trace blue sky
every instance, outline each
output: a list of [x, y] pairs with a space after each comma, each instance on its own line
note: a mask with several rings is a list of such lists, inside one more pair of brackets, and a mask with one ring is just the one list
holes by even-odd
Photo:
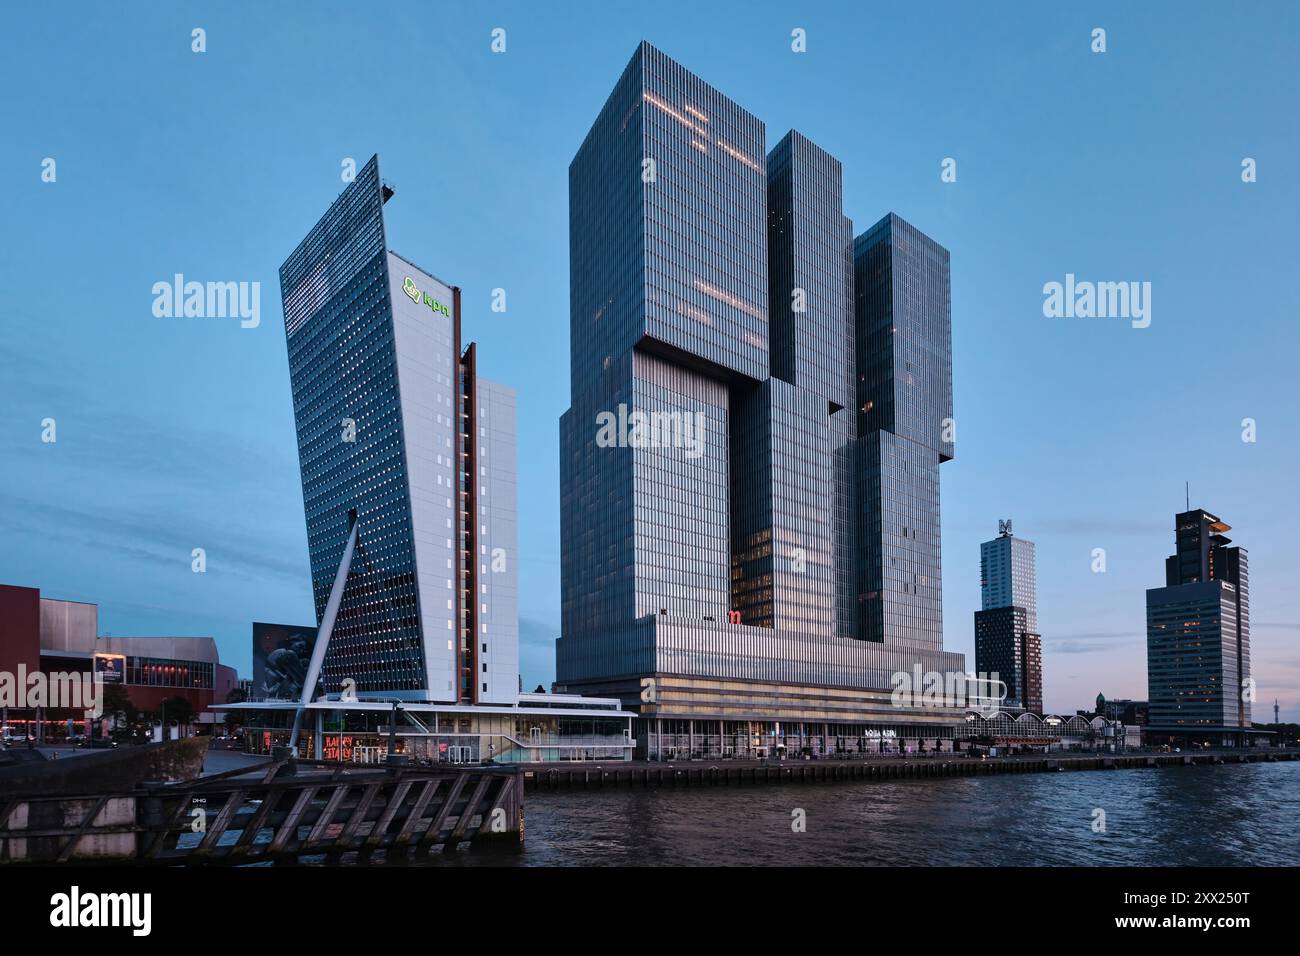
[[[341, 188], [341, 161], [377, 153], [398, 194], [386, 209], [392, 248], [463, 288], [467, 334], [480, 343], [483, 372], [518, 389], [522, 670], [526, 684], [550, 683], [559, 618], [558, 417], [568, 405], [567, 165], [638, 41], [646, 38], [766, 121], [769, 146], [794, 126], [844, 162], [846, 211], [861, 231], [892, 209], [951, 250], [957, 459], [942, 468], [946, 647], [972, 655], [980, 544], [1004, 516], [1037, 545], [1047, 707], [1072, 712], [1096, 695], [1145, 697], [1144, 589], [1160, 585], [1186, 480], [1195, 505], [1221, 514], [1250, 553], [1257, 719], [1269, 719], [1275, 695], [1289, 719], [1300, 719], [1300, 524], [1294, 504], [1300, 435], [1296, 420], [1298, 140], [1297, 8], [1276, 2], [1231, 17], [1207, 4], [700, 4], [311, 4], [226, 3], [26, 6], [10, 10], [0, 45], [0, 184], [6, 240], [0, 252], [0, 508], [0, 582], [40, 587], [46, 596], [97, 602], [105, 634], [214, 634], [225, 659], [249, 671], [251, 620], [309, 622], [314, 618], [276, 269]], [[1126, 320], [1045, 318], [1042, 286], [1069, 273], [1088, 280], [1152, 282], [1152, 326], [1134, 330]], [[151, 286], [180, 272], [190, 279], [261, 282], [261, 324], [153, 316]], [[191, 548], [206, 548], [208, 573], [191, 573]], [[507, 289], [508, 312], [489, 311], [492, 288]], [[44, 417], [57, 419], [58, 443], [40, 442]], [[492, 28], [506, 29], [507, 53], [489, 51]], [[1090, 52], [1092, 28], [1107, 29], [1107, 52]], [[192, 28], [207, 30], [207, 53], [191, 53]], [[957, 182], [939, 181], [943, 158], [957, 159]], [[1257, 160], [1258, 182], [1241, 182], [1242, 158]], [[790, 51], [792, 29], [807, 30], [807, 53]], [[1107, 573], [1092, 573], [1092, 550], [1106, 548]], [[41, 182], [43, 158], [57, 160], [57, 181]], [[1240, 440], [1245, 417], [1257, 420], [1257, 442]]]

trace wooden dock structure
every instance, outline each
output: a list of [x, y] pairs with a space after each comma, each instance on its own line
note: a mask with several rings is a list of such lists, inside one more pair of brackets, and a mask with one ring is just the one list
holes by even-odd
[[295, 760], [283, 760], [179, 783], [147, 785], [116, 793], [0, 796], [0, 863], [106, 862], [175, 865], [249, 864], [263, 862], [293, 863], [317, 855], [329, 862], [403, 862], [438, 848], [450, 853], [463, 844], [523, 844], [523, 786], [518, 769], [501, 767], [430, 769], [414, 767], [357, 768], [351, 765]]

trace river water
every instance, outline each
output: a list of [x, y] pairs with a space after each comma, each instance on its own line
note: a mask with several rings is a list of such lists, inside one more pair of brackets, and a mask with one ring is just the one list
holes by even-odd
[[[613, 790], [526, 794], [526, 844], [521, 852], [471, 850], [457, 853], [451, 861], [436, 854], [433, 865], [628, 866], [763, 865], [1132, 866], [1167, 865], [1241, 866], [1300, 865], [1300, 761], [1255, 764], [924, 779], [869, 783], [840, 783], [661, 790]], [[802, 815], [803, 833], [793, 826]]]

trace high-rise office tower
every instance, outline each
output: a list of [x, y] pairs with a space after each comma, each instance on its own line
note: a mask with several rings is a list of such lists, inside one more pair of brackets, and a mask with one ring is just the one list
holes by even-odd
[[861, 506], [862, 584], [861, 636], [871, 640], [937, 650], [942, 649], [942, 605], [939, 482], [939, 465], [954, 456], [951, 369], [950, 269], [948, 251], [892, 213], [854, 241], [855, 307], [858, 421], [864, 482]]
[[519, 699], [515, 560], [515, 403], [513, 390], [477, 376], [475, 348], [461, 346], [460, 292], [387, 248], [383, 209], [393, 192], [380, 180], [377, 155], [366, 164], [281, 267], [280, 274], [317, 620], [321, 624], [355, 522], [358, 534], [320, 675], [320, 689], [334, 693], [349, 685], [364, 694], [457, 704], [513, 704]]
[[843, 213], [841, 163], [798, 132], [790, 132], [766, 156], [764, 123], [661, 52], [642, 42], [570, 165], [571, 407], [561, 419], [562, 636], [557, 646], [557, 682], [572, 690], [615, 694], [647, 718], [636, 734], [652, 756], [681, 751], [795, 745], [829, 748], [828, 737], [943, 738], [954, 712], [900, 710], [889, 701], [892, 676], [900, 672], [962, 672], [962, 656], [942, 652], [938, 523], [938, 463], [952, 456], [948, 253], [892, 214], [853, 243], [851, 222]]
[[1201, 508], [1176, 515], [1176, 552], [1166, 560], [1166, 587], [1147, 590], [1147, 641], [1150, 718], [1147, 730], [1150, 739], [1234, 744], [1243, 742], [1251, 728], [1249, 591], [1247, 552], [1224, 535], [1231, 526]]
[[461, 291], [388, 249], [384, 209], [394, 191], [380, 178], [378, 157], [373, 155], [283, 264], [280, 275], [317, 628], [297, 698], [213, 706], [240, 713], [250, 751], [275, 754], [279, 748], [325, 760], [417, 760], [422, 763], [537, 762], [564, 759], [628, 759], [632, 753], [631, 718], [616, 700], [522, 693], [518, 651], [515, 393], [478, 375], [478, 349], [462, 340]]
[[981, 610], [975, 612], [976, 672], [995, 675], [1007, 685], [1005, 707], [1043, 714], [1041, 642], [1036, 613], [1035, 551], [1033, 542], [1013, 536], [1011, 521], [999, 521], [999, 537], [981, 544]]

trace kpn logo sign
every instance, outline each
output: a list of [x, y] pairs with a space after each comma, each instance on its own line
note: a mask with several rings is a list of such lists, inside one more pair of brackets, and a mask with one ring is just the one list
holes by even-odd
[[422, 302], [434, 311], [450, 317], [450, 307], [432, 296], [427, 292], [422, 292], [410, 276], [405, 276], [403, 284], [403, 292], [417, 304]]

